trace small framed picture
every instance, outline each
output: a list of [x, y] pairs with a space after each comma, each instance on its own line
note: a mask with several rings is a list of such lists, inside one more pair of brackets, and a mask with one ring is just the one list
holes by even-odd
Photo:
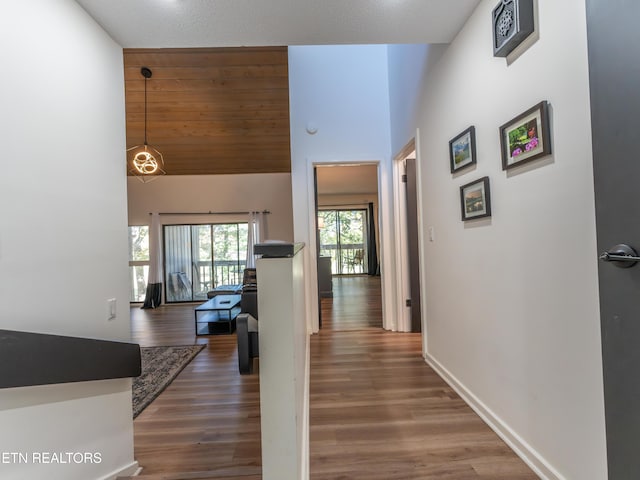
[[491, 207], [490, 192], [489, 177], [483, 177], [460, 187], [461, 204], [462, 220], [464, 221], [491, 216]]
[[451, 140], [449, 143], [450, 162], [451, 174], [468, 166], [476, 163], [475, 131], [475, 127], [471, 126]]
[[549, 111], [548, 102], [543, 101], [521, 114], [499, 128], [501, 145], [502, 169], [506, 170], [534, 160], [547, 155], [551, 154], [551, 143], [549, 121]]

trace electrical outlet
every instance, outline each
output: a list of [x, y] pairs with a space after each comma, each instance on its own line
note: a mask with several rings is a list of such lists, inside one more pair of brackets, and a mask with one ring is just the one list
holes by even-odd
[[107, 320], [112, 320], [116, 318], [117, 307], [115, 298], [112, 298], [107, 300]]

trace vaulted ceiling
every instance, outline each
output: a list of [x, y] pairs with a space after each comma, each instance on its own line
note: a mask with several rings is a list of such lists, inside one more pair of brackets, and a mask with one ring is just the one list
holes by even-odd
[[396, 43], [448, 43], [453, 39], [480, 0], [139, 0], [76, 0], [125, 50], [125, 70], [128, 146], [139, 145], [143, 139], [143, 101], [144, 81], [139, 69], [146, 65], [154, 74], [148, 82], [148, 140], [165, 154], [165, 169], [170, 175], [186, 174], [290, 171], [288, 103], [287, 50], [279, 45], [377, 44]]
[[143, 144], [144, 135], [144, 78], [141, 73], [141, 66], [152, 70], [152, 77], [147, 80], [147, 136], [149, 144], [161, 151], [165, 160], [165, 171], [170, 175], [290, 172], [288, 64], [286, 47], [256, 47], [252, 48], [156, 49], [124, 49], [127, 132], [127, 147]]

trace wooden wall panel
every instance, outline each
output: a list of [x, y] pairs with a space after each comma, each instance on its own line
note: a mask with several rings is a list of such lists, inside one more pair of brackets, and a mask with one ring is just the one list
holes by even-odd
[[127, 143], [128, 147], [144, 143], [144, 78], [139, 71], [144, 65], [152, 70], [153, 76], [147, 82], [147, 141], [163, 153], [167, 175], [291, 172], [289, 124], [288, 56], [286, 47], [253, 47], [249, 48], [151, 49], [124, 49]]

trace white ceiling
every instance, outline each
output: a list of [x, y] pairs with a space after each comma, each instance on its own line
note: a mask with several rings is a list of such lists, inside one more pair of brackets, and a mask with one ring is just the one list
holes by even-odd
[[461, 28], [480, 0], [75, 0], [124, 48], [188, 48], [193, 47], [350, 44], [449, 43]]

